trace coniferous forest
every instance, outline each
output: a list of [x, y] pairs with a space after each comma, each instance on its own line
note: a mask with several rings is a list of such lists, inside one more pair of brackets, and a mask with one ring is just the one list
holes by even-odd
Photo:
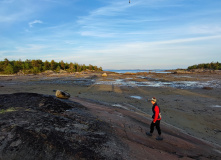
[[45, 71], [50, 70], [57, 72], [60, 72], [60, 70], [64, 70], [70, 73], [76, 72], [87, 71], [85, 70], [98, 71], [102, 71], [102, 68], [100, 67], [98, 68], [97, 66], [89, 65], [81, 65], [77, 63], [66, 63], [62, 60], [59, 62], [55, 62], [54, 60], [48, 61], [47, 60], [43, 62], [42, 60], [28, 60], [28, 59], [24, 61], [20, 60], [14, 61], [16, 60], [10, 61], [6, 58], [5, 57], [4, 61], [0, 61], [0, 73], [3, 74], [15, 74], [19, 72], [21, 72], [25, 74], [35, 74], [40, 73]]
[[188, 70], [195, 69], [208, 69], [217, 70], [221, 70], [221, 63], [217, 62], [216, 63], [212, 62], [210, 63], [205, 63], [194, 65], [188, 67]]

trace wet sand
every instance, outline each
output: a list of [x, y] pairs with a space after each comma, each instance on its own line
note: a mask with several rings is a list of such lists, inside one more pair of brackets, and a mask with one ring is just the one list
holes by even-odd
[[[182, 130], [183, 132], [195, 137], [220, 146], [221, 144], [221, 128], [220, 124], [221, 120], [221, 75], [215, 74], [178, 74], [158, 73], [121, 74], [106, 72], [108, 77], [102, 77], [102, 73], [88, 72], [83, 73], [67, 74], [37, 75], [15, 76], [0, 76], [0, 94], [8, 94], [20, 92], [26, 92], [43, 94], [54, 95], [53, 89], [58, 89], [66, 91], [71, 94], [71, 98], [80, 98], [95, 103], [110, 106], [114, 108], [123, 108], [127, 110], [134, 111], [151, 115], [151, 103], [146, 101], [152, 97], [156, 97], [161, 108], [163, 118], [162, 121], [162, 126], [171, 125]], [[147, 126], [146, 131], [150, 130]]]

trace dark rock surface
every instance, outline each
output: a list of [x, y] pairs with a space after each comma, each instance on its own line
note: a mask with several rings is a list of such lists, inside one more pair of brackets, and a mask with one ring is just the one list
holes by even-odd
[[8, 94], [0, 95], [0, 160], [58, 160], [81, 159], [123, 159], [119, 153], [119, 152], [127, 154], [122, 148], [126, 149], [126, 147], [122, 147], [122, 145], [116, 137], [112, 135], [111, 127], [107, 123], [102, 121], [91, 115], [85, 107], [77, 103], [66, 100], [60, 100], [55, 97], [32, 93], [16, 93], [14, 94]]
[[[221, 147], [190, 135], [171, 125], [163, 122], [161, 126], [164, 140], [160, 141], [155, 140], [157, 134], [155, 131], [152, 137], [147, 136], [146, 133], [149, 129], [149, 125], [152, 121], [151, 117], [143, 112], [130, 110], [128, 105], [123, 108], [109, 105], [87, 99], [76, 97], [72, 97], [68, 100], [58, 99], [54, 96], [45, 95], [33, 93], [15, 93], [13, 94], [0, 94], [0, 160], [92, 160], [116, 160], [120, 159], [129, 160], [168, 159], [172, 160], [181, 159], [188, 160], [192, 159], [207, 160], [219, 160], [221, 156]], [[219, 133], [219, 128], [215, 132]]]

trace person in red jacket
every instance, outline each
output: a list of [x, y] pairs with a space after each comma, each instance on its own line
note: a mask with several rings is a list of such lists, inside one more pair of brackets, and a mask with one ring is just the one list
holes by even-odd
[[151, 100], [151, 102], [153, 106], [152, 105], [153, 117], [152, 115], [153, 120], [150, 127], [150, 132], [145, 133], [149, 136], [152, 136], [153, 130], [154, 132], [154, 130], [155, 125], [158, 132], [158, 138], [157, 136], [156, 140], [163, 140], [162, 136], [161, 136], [160, 121], [161, 119], [160, 108], [157, 104], [156, 102], [156, 98], [154, 96]]

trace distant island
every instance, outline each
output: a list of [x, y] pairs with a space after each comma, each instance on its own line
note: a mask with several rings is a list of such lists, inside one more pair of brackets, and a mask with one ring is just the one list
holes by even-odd
[[87, 70], [94, 71], [102, 71], [102, 67], [99, 67], [91, 65], [84, 65], [86, 64], [81, 65], [77, 63], [65, 63], [62, 59], [60, 62], [56, 62], [53, 60], [50, 62], [46, 60], [44, 63], [42, 60], [28, 60], [24, 61], [20, 60], [14, 61], [16, 60], [10, 61], [6, 58], [5, 57], [4, 61], [0, 61], [0, 74], [16, 74], [21, 72], [23, 74], [35, 74], [44, 72], [48, 70], [50, 70], [58, 73], [62, 70], [69, 73], [85, 71]]

